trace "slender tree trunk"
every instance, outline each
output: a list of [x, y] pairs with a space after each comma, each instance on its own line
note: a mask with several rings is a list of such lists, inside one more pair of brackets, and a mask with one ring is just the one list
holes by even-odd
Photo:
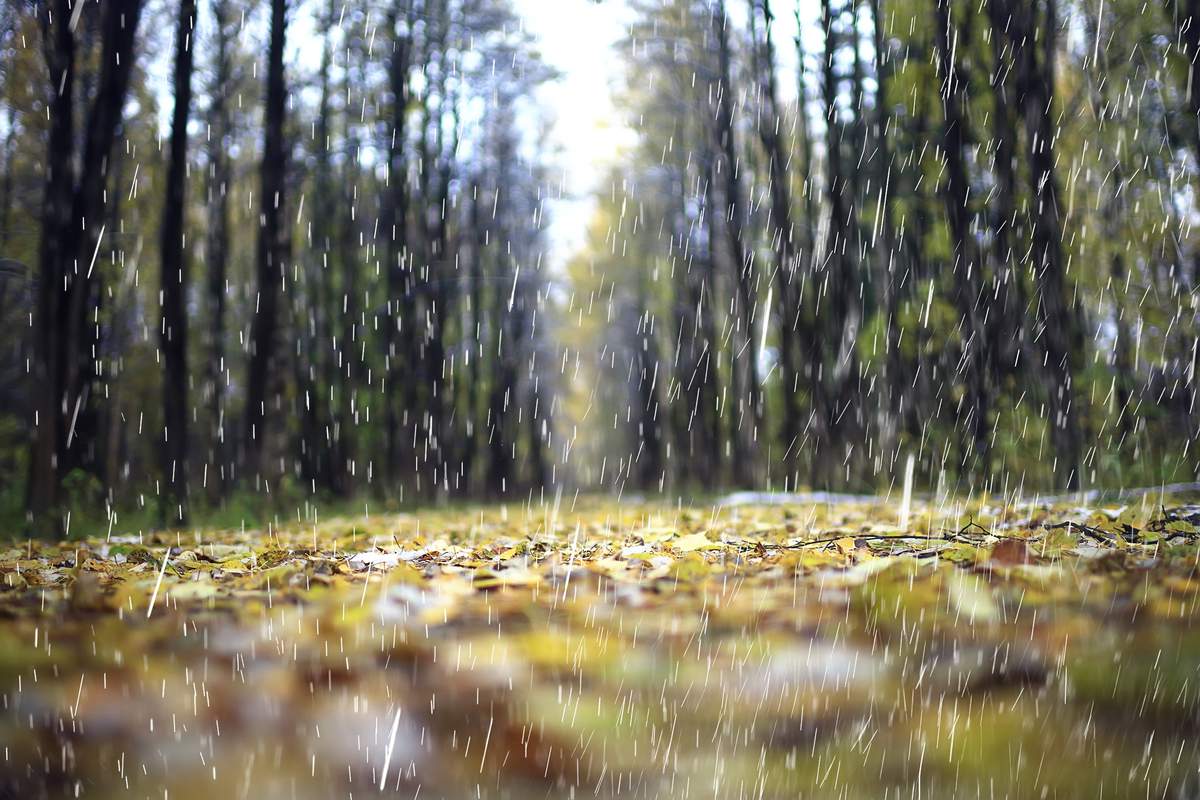
[[1062, 249], [1063, 234], [1053, 146], [1056, 136], [1052, 113], [1057, 33], [1056, 0], [1044, 0], [1044, 17], [1039, 27], [1037, 17], [1038, 3], [1013, 3], [1010, 37], [1018, 57], [1017, 70], [1018, 93], [1023, 99], [1025, 132], [1029, 150], [1029, 192], [1034, 201], [1032, 226], [1033, 260], [1038, 295], [1037, 316], [1045, 357], [1049, 389], [1049, 425], [1054, 446], [1058, 480], [1071, 492], [1079, 487], [1082, 450], [1082, 433], [1073, 382], [1074, 360], [1082, 350], [1082, 335], [1078, 309], [1068, 293]]
[[[703, 252], [701, 263], [703, 269], [700, 279], [697, 304], [702, 345], [700, 360], [702, 373], [710, 392], [700, 400], [705, 420], [705, 426], [708, 449], [707, 455], [711, 464], [710, 483], [716, 484], [726, 481], [728, 466], [724, 445], [727, 439], [725, 425], [728, 415], [723, 404], [724, 392], [720, 367], [716, 291], [719, 262], [717, 251], [717, 220], [718, 207], [715, 197], [715, 168], [716, 154], [707, 143], [701, 159], [703, 164], [704, 208], [703, 218], [707, 229], [707, 249]], [[738, 385], [731, 371], [728, 377], [731, 388], [737, 393]]]
[[[406, 149], [410, 57], [413, 11], [411, 1], [407, 3], [403, 35], [398, 29], [401, 20], [398, 8], [393, 10], [390, 25], [395, 38], [389, 68], [389, 80], [392, 96], [392, 127], [388, 153], [388, 170], [389, 192], [385, 209], [385, 233], [389, 235], [387, 268], [388, 308], [384, 335], [387, 387], [385, 394], [386, 469], [389, 480], [395, 487], [400, 481], [405, 460], [402, 454], [407, 433], [401, 429], [402, 421], [415, 411], [417, 392], [415, 373], [409, 371], [407, 382], [401, 364], [410, 371], [416, 364], [415, 352], [416, 298], [407, 233], [409, 199], [408, 194]], [[397, 400], [401, 400], [404, 408], [397, 408]]]
[[227, 267], [229, 252], [229, 219], [228, 198], [232, 177], [228, 150], [232, 124], [226, 100], [232, 81], [231, 39], [229, 29], [231, 14], [229, 0], [215, 0], [212, 6], [215, 35], [212, 88], [210, 94], [209, 117], [207, 209], [207, 240], [205, 245], [207, 306], [210, 319], [208, 363], [206, 369], [209, 388], [210, 446], [210, 461], [213, 467], [211, 497], [220, 501], [234, 476], [226, 438], [225, 386], [227, 374], [225, 344]]
[[360, 141], [354, 131], [349, 100], [353, 80], [349, 62], [344, 69], [343, 83], [340, 94], [346, 100], [342, 112], [344, 144], [340, 180], [341, 190], [334, 195], [342, 198], [341, 207], [335, 217], [338, 237], [337, 250], [341, 291], [341, 347], [339, 351], [339, 380], [344, 386], [339, 425], [341, 448], [340, 484], [343, 495], [355, 489], [356, 463], [361, 443], [357, 437], [359, 392], [364, 374], [364, 339], [366, 335], [366, 323], [362, 308], [365, 303], [360, 297], [360, 259], [357, 252], [359, 231], [358, 216], [358, 187], [360, 180], [359, 157]]
[[963, 373], [966, 386], [964, 424], [981, 474], [986, 476], [989, 465], [989, 433], [988, 422], [990, 393], [987, 386], [985, 362], [986, 335], [979, 310], [982, 267], [971, 230], [970, 190], [966, 168], [967, 125], [966, 108], [966, 79], [952, 49], [957, 35], [951, 15], [951, 0], [935, 0], [935, 37], [944, 123], [941, 142], [947, 168], [947, 183], [943, 195], [953, 249], [955, 300], [961, 319], [963, 346]]
[[468, 379], [466, 389], [465, 431], [461, 469], [468, 487], [475, 490], [474, 466], [478, 448], [478, 433], [486, 427], [480, 423], [481, 414], [480, 403], [483, 376], [483, 273], [484, 243], [487, 231], [482, 221], [480, 210], [481, 199], [480, 194], [485, 190], [477, 176], [472, 182], [468, 211], [468, 229], [472, 237], [469, 259], [470, 270], [469, 285], [470, 289], [469, 312], [466, 317], [468, 329], [464, 338], [467, 343], [469, 355]]
[[[427, 221], [427, 247], [429, 276], [428, 341], [426, 352], [428, 399], [428, 439], [433, 469], [433, 490], [447, 482], [450, 434], [446, 417], [449, 404], [447, 396], [447, 323], [453, 313], [450, 305], [454, 294], [451, 290], [455, 267], [449, 248], [448, 215], [454, 154], [457, 147], [457, 101], [448, 93], [448, 44], [451, 39], [451, 21], [447, 0], [438, 0], [435, 13], [436, 25], [434, 44], [429, 60], [436, 54], [438, 67], [435, 93], [438, 99], [437, 112], [432, 117], [435, 130], [431, 149], [433, 157], [422, 166], [429, 175], [430, 185], [424, 217]], [[449, 152], [446, 140], [447, 107], [454, 131]]]
[[183, 524], [187, 519], [188, 493], [188, 401], [189, 395], [187, 359], [188, 316], [186, 308], [189, 278], [188, 263], [184, 253], [184, 214], [187, 180], [187, 128], [192, 96], [193, 39], [196, 9], [196, 0], [181, 0], [175, 46], [174, 83], [174, 100], [161, 242], [162, 272], [161, 276], [162, 320], [159, 333], [164, 366], [163, 389], [164, 438], [161, 446], [163, 499], [163, 520]]
[[285, 196], [286, 153], [283, 138], [286, 92], [283, 58], [284, 54], [288, 5], [287, 0], [272, 0], [272, 8], [266, 89], [266, 102], [260, 196], [261, 220], [256, 249], [257, 296], [250, 337], [250, 354], [247, 382], [245, 424], [243, 443], [243, 478], [262, 479], [262, 456], [266, 434], [265, 414], [269, 382], [273, 374], [278, 324], [278, 301], [289, 255], [289, 239], [285, 218]]
[[[781, 130], [783, 124], [778, 102], [775, 69], [775, 52], [772, 37], [773, 18], [769, 0], [750, 0], [749, 12], [754, 46], [755, 71], [758, 76], [762, 107], [757, 126], [760, 141], [768, 160], [769, 189], [771, 201], [771, 222], [768, 233], [775, 256], [775, 272], [780, 324], [779, 347], [782, 422], [781, 427], [785, 484], [794, 489], [797, 481], [799, 440], [803, 426], [798, 400], [798, 354], [809, 351], [811, 334], [806, 328], [799, 301], [799, 260], [793, 219], [790, 179], [786, 166], [790, 158], [784, 148]], [[760, 40], [755, 23], [759, 11], [762, 17], [762, 32]]]
[[849, 210], [845, 200], [847, 180], [843, 173], [842, 141], [844, 126], [838, 118], [838, 86], [834, 63], [839, 46], [834, 25], [833, 0], [822, 0], [822, 22], [825, 44], [822, 72], [822, 93], [826, 116], [825, 193], [829, 216], [829, 224], [822, 266], [815, 286], [817, 329], [827, 331], [815, 337], [814, 348], [818, 364], [816, 381], [819, 412], [823, 420], [823, 440], [816, 442], [814, 460], [814, 484], [829, 486], [834, 477], [835, 449], [841, 442], [841, 388], [849, 372], [853, 346], [846, 341], [855, 337], [857, 326], [852, 317], [850, 291], [854, 282], [853, 259], [846, 255], [850, 244]]
[[[1181, 50], [1187, 62], [1186, 106], [1190, 116], [1186, 125], [1189, 140], [1196, 158], [1200, 160], [1200, 0], [1165, 0], [1168, 9], [1174, 8], [1174, 14]], [[1200, 414], [1200, 404], [1196, 401], [1200, 392], [1200, 378], [1196, 374], [1200, 366], [1200, 332], [1193, 312], [1190, 321], [1183, 326], [1182, 346], [1185, 351], [1189, 350], [1187, 338], [1190, 339], [1190, 351], [1184, 356], [1187, 363], [1187, 387], [1189, 414], [1194, 424]], [[1192, 255], [1192, 282], [1200, 281], [1200, 248], [1194, 248]]]
[[892, 66], [884, 33], [885, 20], [882, 0], [869, 0], [874, 31], [873, 42], [876, 64], [875, 129], [874, 134], [875, 158], [878, 165], [879, 193], [877, 211], [877, 227], [879, 242], [872, 242], [877, 254], [878, 285], [882, 294], [885, 334], [883, 366], [883, 400], [880, 427], [880, 444], [885, 468], [894, 473], [897, 437], [902, 426], [900, 398], [903, 392], [903, 368], [900, 354], [899, 305], [899, 275], [906, 264], [896, 234], [892, 206], [892, 150], [889, 139], [892, 121], [888, 90], [892, 75]]
[[[810, 408], [805, 427], [812, 431], [812, 437], [818, 444], [818, 448], [810, 448], [809, 480], [812, 485], [817, 485], [821, 461], [819, 443], [828, 441], [826, 396], [824, 392], [822, 363], [824, 342], [820, 312], [820, 286], [817, 281], [818, 207], [818, 193], [813, 154], [813, 142], [809, 126], [806, 54], [801, 33], [804, 29], [798, 4], [795, 12], [796, 36], [793, 41], [797, 59], [797, 140], [801, 162], [803, 211], [800, 227], [802, 239], [799, 269], [797, 273], [800, 285], [794, 289], [797, 315], [805, 314], [805, 293], [812, 294], [816, 302], [815, 311], [808, 316], [809, 341], [806, 351], [798, 353], [797, 379], [802, 378], [810, 393]], [[803, 449], [804, 440], [795, 443], [798, 458]]]
[[1014, 47], [1005, 34], [1010, 24], [1007, 0], [988, 0], [987, 6], [992, 32], [993, 70], [993, 139], [995, 143], [994, 168], [997, 179], [997, 188], [992, 205], [994, 212], [992, 228], [994, 241], [993, 246], [1000, 300], [992, 317], [992, 359], [991, 372], [997, 377], [1010, 369], [1026, 346], [1025, 299], [1022, 276], [1017, 267], [1015, 250], [1020, 240], [1016, 229], [1017, 187], [1016, 167], [1018, 135], [1013, 117], [1011, 67]]
[[650, 289], [646, 275], [642, 272], [637, 279], [634, 302], [637, 317], [635, 340], [638, 346], [633, 356], [635, 363], [634, 370], [637, 430], [635, 460], [636, 465], [635, 478], [637, 485], [644, 490], [652, 490], [661, 485], [665, 467], [665, 444], [660, 415], [661, 404], [658, 384], [660, 361], [657, 343], [652, 324], [652, 314], [650, 310]]
[[731, 52], [724, 0], [718, 0], [713, 17], [714, 33], [717, 44], [719, 81], [716, 90], [715, 130], [722, 159], [723, 191], [726, 209], [724, 227], [728, 255], [735, 273], [736, 307], [734, 350], [732, 361], [733, 373], [740, 375], [744, 397], [740, 394], [735, 398], [738, 406], [733, 413], [734, 458], [736, 481], [751, 487], [758, 482], [758, 466], [754, 451], [758, 437], [766, 435], [753, 325], [756, 306], [756, 275], [752, 260], [748, 258], [744, 240], [742, 216], [744, 212], [739, 174], [739, 159], [733, 115], [733, 87], [731, 79]]

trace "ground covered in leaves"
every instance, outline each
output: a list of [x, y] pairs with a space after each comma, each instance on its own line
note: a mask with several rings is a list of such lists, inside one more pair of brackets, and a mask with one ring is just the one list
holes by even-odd
[[0, 797], [200, 798], [467, 797], [778, 798], [791, 797], [1052, 798], [1194, 797], [1200, 790], [1200, 624], [1200, 506], [1153, 495], [1123, 505], [915, 504], [903, 529], [895, 503], [805, 501], [687, 508], [582, 501], [557, 508], [510, 507], [295, 522], [260, 531], [121, 532], [99, 540], [0, 544]]

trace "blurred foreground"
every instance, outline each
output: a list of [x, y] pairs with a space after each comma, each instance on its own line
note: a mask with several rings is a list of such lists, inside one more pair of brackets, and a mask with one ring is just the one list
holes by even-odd
[[0, 560], [0, 797], [309, 798], [391, 796], [432, 798], [639, 797], [708, 798], [835, 797], [1010, 798], [1191, 797], [1200, 791], [1197, 694], [1200, 690], [1200, 505], [1154, 496], [1122, 506], [898, 506], [868, 501], [678, 508], [581, 502], [573, 509], [498, 508], [350, 519], [261, 531], [203, 531], [7, 547]]

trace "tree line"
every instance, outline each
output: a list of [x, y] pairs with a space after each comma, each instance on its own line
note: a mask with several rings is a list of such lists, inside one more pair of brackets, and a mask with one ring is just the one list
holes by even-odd
[[537, 363], [548, 355], [547, 276], [542, 264], [546, 183], [537, 130], [537, 87], [553, 77], [507, 0], [399, 0], [392, 2], [197, 0], [6, 3], [0, 25], [2, 169], [0, 310], [14, 335], [5, 349], [3, 453], [7, 501], [24, 507], [33, 526], [63, 531], [78, 504], [156, 506], [162, 523], [183, 524], [193, 506], [219, 504], [232, 494], [337, 497], [369, 490], [399, 503], [460, 493], [513, 498], [550, 482], [552, 378]]
[[546, 215], [557, 192], [538, 87], [555, 78], [508, 0], [113, 0], [21, 1], [0, 8], [0, 316], [7, 332], [0, 363], [0, 503], [35, 528], [69, 530], [73, 511], [133, 509], [179, 525], [201, 507], [373, 496], [394, 505], [463, 497], [529, 499], [566, 486], [684, 493], [731, 487], [889, 489], [913, 459], [918, 483], [948, 491], [1006, 493], [1195, 479], [1198, 213], [1200, 35], [1194, 3], [1044, 0], [829, 0], [783, 8], [782, 0], [629, 0], [629, 33], [615, 53], [629, 74], [618, 107], [637, 136], [597, 193], [586, 245], [560, 274], [547, 265]]
[[[1196, 479], [1197, 266], [1196, 189], [1200, 166], [1200, 21], [1195, 3], [1049, 0], [828, 0], [783, 8], [779, 0], [635, 0], [628, 38], [620, 44], [629, 66], [623, 97], [638, 139], [601, 191], [587, 246], [572, 262], [574, 312], [587, 316], [578, 337], [609, 342], [583, 369], [574, 404], [601, 381], [610, 413], [592, 418], [591, 477], [606, 486], [896, 487], [911, 455], [919, 482], [948, 490], [1001, 493]], [[793, 15], [790, 41], [779, 41], [780, 13]]]

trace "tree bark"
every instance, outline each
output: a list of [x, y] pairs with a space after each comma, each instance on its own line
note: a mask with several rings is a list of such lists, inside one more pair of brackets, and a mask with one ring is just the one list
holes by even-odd
[[1054, 446], [1058, 480], [1069, 492], [1079, 488], [1082, 433], [1073, 385], [1074, 359], [1082, 350], [1082, 333], [1077, 306], [1069, 297], [1062, 251], [1062, 226], [1053, 145], [1056, 131], [1052, 116], [1057, 31], [1056, 0], [1044, 0], [1044, 17], [1039, 28], [1036, 2], [1012, 4], [1009, 39], [1017, 54], [1017, 87], [1023, 105], [1025, 133], [1029, 152], [1028, 188], [1034, 201], [1032, 225], [1033, 259], [1038, 297], [1037, 319], [1049, 385], [1049, 425]]
[[192, 96], [193, 38], [196, 9], [196, 0], [181, 0], [175, 45], [174, 98], [161, 242], [162, 321], [159, 331], [164, 368], [162, 387], [164, 430], [161, 452], [163, 521], [186, 524], [188, 499], [188, 399], [189, 395], [187, 360], [188, 318], [186, 305], [189, 279], [188, 263], [184, 253], [184, 215], [187, 181], [187, 128]]
[[34, 377], [37, 387], [37, 416], [31, 448], [28, 505], [36, 519], [59, 506], [62, 479], [74, 469], [92, 467], [95, 422], [91, 396], [99, 347], [98, 325], [88, 317], [97, 300], [100, 276], [96, 268], [105, 214], [105, 189], [113, 143], [120, 125], [134, 60], [134, 41], [142, 7], [141, 0], [108, 3], [101, 6], [99, 75], [87, 116], [78, 175], [75, 171], [75, 32], [72, 26], [72, 5], [66, 0], [53, 0], [42, 19], [47, 67], [52, 81], [46, 177], [39, 256], [40, 272], [35, 321]]
[[733, 455], [737, 482], [750, 486], [757, 484], [758, 463], [753, 451], [758, 438], [766, 434], [753, 326], [756, 306], [756, 276], [752, 261], [747, 258], [742, 217], [744, 211], [739, 174], [739, 158], [733, 115], [733, 87], [731, 79], [731, 48], [724, 0], [718, 0], [712, 17], [718, 57], [718, 83], [716, 87], [715, 134], [722, 159], [723, 191], [725, 206], [724, 232], [727, 250], [734, 273], [737, 311], [731, 371], [740, 378], [742, 392], [734, 393], [738, 407], [733, 412]]
[[[415, 342], [416, 304], [407, 232], [409, 202], [406, 153], [407, 114], [413, 9], [411, 0], [406, 5], [403, 34], [399, 32], [400, 17], [399, 4], [393, 10], [389, 23], [395, 37], [388, 73], [392, 99], [392, 127], [388, 153], [388, 179], [389, 191], [385, 207], [385, 231], [388, 235], [386, 279], [388, 294], [384, 336], [387, 388], [385, 395], [386, 470], [389, 480], [395, 487], [399, 482], [404, 470], [402, 454], [407, 433], [401, 429], [402, 421], [415, 411], [417, 390], [413, 368], [416, 364]], [[407, 382], [402, 365], [409, 370]], [[399, 399], [403, 408], [396, 407]]]
[[963, 345], [962, 362], [965, 387], [965, 410], [959, 419], [967, 430], [980, 474], [986, 476], [989, 465], [989, 428], [988, 423], [990, 396], [987, 384], [985, 364], [986, 337], [979, 308], [982, 266], [971, 230], [970, 190], [966, 167], [967, 121], [966, 77], [955, 57], [954, 40], [958, 35], [951, 17], [951, 0], [935, 0], [935, 44], [940, 82], [940, 92], [944, 121], [941, 144], [946, 161], [947, 183], [943, 195], [953, 250], [954, 297], [961, 319]]
[[288, 0], [272, 0], [265, 107], [263, 152], [260, 173], [261, 220], [256, 249], [257, 296], [250, 337], [250, 353], [247, 382], [245, 424], [243, 439], [243, 480], [253, 476], [256, 481], [262, 479], [262, 456], [266, 434], [265, 417], [268, 386], [274, 370], [280, 286], [286, 275], [286, 262], [289, 256], [289, 236], [284, 222], [286, 158], [283, 127], [285, 118], [286, 88], [283, 59], [286, 37]]
[[[781, 428], [785, 485], [794, 489], [797, 481], [798, 459], [802, 421], [798, 400], [798, 357], [809, 350], [811, 337], [801, 313], [799, 259], [793, 221], [790, 179], [786, 166], [789, 161], [781, 136], [782, 118], [779, 109], [775, 71], [775, 53], [772, 35], [773, 18], [769, 0], [750, 0], [749, 12], [753, 39], [755, 70], [758, 77], [762, 108], [757, 125], [760, 142], [768, 160], [769, 191], [771, 200], [771, 223], [767, 231], [775, 257], [775, 273], [780, 323], [779, 343]], [[762, 35], [758, 35], [756, 17], [760, 11], [762, 18]]]
[[232, 78], [231, 39], [228, 28], [231, 15], [229, 0], [215, 0], [212, 6], [215, 34], [212, 86], [208, 111], [210, 130], [208, 143], [207, 238], [205, 246], [207, 306], [210, 320], [208, 364], [206, 370], [209, 390], [210, 460], [213, 467], [211, 497], [218, 500], [224, 496], [226, 488], [233, 479], [233, 466], [230, 462], [225, 430], [225, 389], [227, 370], [225, 362], [226, 288], [229, 251], [229, 222], [228, 197], [232, 178], [228, 147], [232, 126], [230, 113], [226, 103], [226, 93], [231, 90]]

